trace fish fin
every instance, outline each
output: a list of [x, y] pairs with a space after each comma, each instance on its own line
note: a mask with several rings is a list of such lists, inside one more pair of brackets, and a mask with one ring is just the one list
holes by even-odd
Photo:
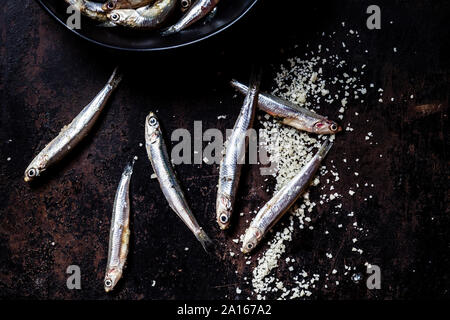
[[213, 246], [213, 242], [209, 237], [204, 230], [200, 230], [200, 232], [195, 235], [197, 239], [201, 244], [204, 249], [207, 253], [210, 253]]
[[320, 159], [323, 159], [327, 155], [333, 144], [333, 142], [329, 139], [327, 139], [322, 145], [319, 150], [317, 154]]
[[114, 89], [118, 86], [121, 81], [123, 77], [123, 76], [119, 69], [121, 69], [117, 66], [114, 70], [111, 76], [108, 81], [108, 85], [109, 83]]
[[174, 26], [170, 26], [170, 27], [163, 29], [160, 33], [161, 36], [166, 36], [177, 33], [180, 30], [177, 30]]

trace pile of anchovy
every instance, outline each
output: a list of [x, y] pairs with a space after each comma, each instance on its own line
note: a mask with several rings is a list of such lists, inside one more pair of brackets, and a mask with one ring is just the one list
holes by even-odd
[[184, 15], [176, 23], [164, 29], [161, 35], [167, 35], [176, 33], [187, 28], [208, 15], [214, 15], [219, 0], [197, 0], [193, 4], [191, 0], [109, 0], [104, 3], [84, 0], [64, 0], [72, 7], [86, 16], [97, 21], [101, 22], [101, 26], [113, 27], [118, 26], [135, 29], [153, 30], [161, 28], [166, 25], [178, 7]]
[[[248, 87], [233, 79], [230, 84], [246, 97], [231, 134], [226, 140], [220, 165], [216, 205], [216, 219], [221, 230], [229, 227], [237, 192], [241, 169], [244, 163], [247, 145], [246, 132], [252, 127], [255, 115], [256, 107], [277, 118], [283, 123], [300, 130], [318, 134], [334, 134], [341, 131], [341, 127], [334, 122], [309, 110], [277, 97], [259, 91], [261, 72], [253, 72]], [[172, 209], [196, 237], [206, 251], [211, 250], [213, 243], [194, 217], [176, 177], [163, 137], [159, 121], [154, 113], [150, 112], [145, 120], [145, 135], [146, 151], [163, 193]], [[122, 75], [116, 68], [105, 86], [87, 106], [37, 155], [26, 169], [24, 180], [29, 182], [42, 175], [48, 168], [68, 154], [90, 131], [112, 94], [122, 80]], [[333, 143], [327, 139], [315, 155], [290, 182], [281, 189], [261, 208], [245, 233], [241, 252], [248, 253], [254, 249], [261, 240], [307, 188]], [[124, 170], [115, 195], [110, 232], [107, 267], [104, 285], [106, 292], [112, 290], [122, 275], [128, 253], [130, 230], [129, 226], [130, 208], [129, 186], [133, 171], [134, 159]]]

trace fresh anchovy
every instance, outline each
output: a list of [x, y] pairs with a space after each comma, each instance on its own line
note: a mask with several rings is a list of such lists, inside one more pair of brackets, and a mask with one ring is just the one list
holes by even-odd
[[218, 188], [216, 202], [216, 217], [219, 227], [223, 230], [229, 227], [241, 171], [243, 163], [245, 159], [246, 139], [247, 130], [251, 128], [253, 123], [259, 90], [260, 80], [260, 74], [253, 73], [250, 85], [251, 89], [248, 91], [239, 115], [234, 126], [233, 130], [224, 147], [224, 155], [220, 163]]
[[133, 171], [134, 160], [126, 166], [123, 172], [116, 192], [113, 209], [110, 232], [109, 242], [108, 257], [105, 277], [104, 282], [104, 288], [107, 293], [112, 290], [120, 279], [126, 262], [129, 247], [130, 227], [129, 229], [130, 211], [130, 204], [129, 189], [131, 178]]
[[280, 190], [262, 207], [254, 219], [251, 223], [244, 236], [243, 245], [241, 251], [244, 253], [248, 253], [255, 248], [263, 237], [289, 209], [295, 202], [302, 193], [306, 190], [319, 167], [321, 162], [327, 154], [333, 143], [328, 139], [321, 147], [314, 157], [305, 165], [299, 173]]
[[162, 136], [162, 132], [158, 120], [153, 112], [149, 112], [151, 113], [146, 117], [145, 130], [146, 149], [154, 171], [157, 177], [163, 193], [172, 209], [193, 233], [202, 246], [207, 251], [212, 242], [203, 229], [199, 225], [192, 212], [179, 185], [178, 181], [176, 177]]
[[106, 22], [108, 19], [106, 15], [106, 11], [104, 10], [102, 6], [104, 4], [100, 3], [91, 1], [83, 0], [64, 0], [75, 9], [83, 14], [88, 17], [99, 21]]
[[[258, 108], [273, 116], [281, 119], [282, 123], [293, 127], [299, 130], [305, 131], [318, 134], [334, 134], [339, 132], [343, 129], [338, 124], [330, 120], [307, 109], [288, 101], [266, 93], [260, 93], [258, 100]], [[233, 79], [230, 84], [241, 93], [246, 94], [248, 89], [245, 85]]]
[[103, 10], [108, 11], [116, 9], [133, 9], [142, 7], [152, 3], [155, 0], [110, 0], [106, 2], [102, 5]]
[[220, 0], [197, 0], [177, 23], [170, 27], [165, 30], [162, 34], [165, 35], [176, 33], [188, 27], [199, 20], [204, 17], [214, 9]]
[[52, 140], [33, 160], [27, 168], [25, 172], [24, 180], [28, 182], [39, 176], [49, 167], [61, 159], [86, 136], [96, 121], [111, 95], [121, 81], [122, 77], [116, 68], [105, 86], [87, 106], [73, 119], [71, 123], [63, 128], [57, 137]]
[[176, 7], [177, 0], [158, 0], [153, 4], [136, 9], [123, 9], [113, 10], [107, 14], [108, 18], [115, 24], [130, 28], [143, 29], [155, 29], [165, 23], [167, 19], [172, 13]]

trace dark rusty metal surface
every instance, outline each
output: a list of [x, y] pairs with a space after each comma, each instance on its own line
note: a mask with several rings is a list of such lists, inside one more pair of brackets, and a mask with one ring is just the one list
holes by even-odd
[[[220, 36], [198, 45], [178, 51], [132, 55], [102, 50], [75, 37], [54, 21], [33, 1], [7, 1], [0, 8], [1, 109], [0, 128], [0, 298], [74, 299], [196, 299], [243, 298], [235, 293], [238, 285], [248, 295], [250, 287], [240, 282], [244, 276], [250, 277], [251, 267], [241, 258], [230, 258], [227, 247], [237, 246], [232, 240], [242, 233], [251, 210], [268, 200], [268, 196], [260, 186], [266, 184], [255, 166], [244, 170], [236, 212], [247, 212], [227, 234], [219, 232], [214, 220], [217, 167], [208, 165], [181, 165], [176, 168], [193, 210], [201, 223], [217, 243], [217, 251], [209, 257], [168, 206], [155, 180], [149, 179], [152, 172], [145, 153], [143, 120], [150, 110], [157, 110], [167, 136], [178, 127], [193, 130], [193, 120], [203, 120], [203, 128], [231, 128], [243, 100], [233, 98], [234, 92], [227, 83], [233, 77], [247, 81], [252, 60], [258, 55], [265, 68], [265, 89], [270, 83], [271, 65], [281, 62], [294, 53], [301, 53], [306, 42], [312, 41], [322, 31], [331, 32], [342, 20], [364, 30], [368, 1], [350, 1], [332, 4], [322, 1], [304, 4], [301, 10], [292, 10], [262, 1], [248, 17]], [[444, 1], [381, 1], [384, 27], [393, 19], [395, 27], [360, 33], [369, 51], [368, 57], [354, 56], [355, 61], [369, 61], [366, 78], [385, 90], [385, 96], [411, 96], [415, 98], [380, 104], [374, 92], [357, 108], [361, 119], [370, 119], [370, 129], [380, 144], [370, 147], [357, 144], [367, 133], [367, 122], [348, 118], [355, 130], [350, 136], [342, 133], [328, 159], [337, 161], [344, 154], [363, 159], [355, 169], [376, 186], [373, 199], [365, 201], [359, 197], [344, 197], [343, 204], [364, 213], [359, 220], [371, 231], [360, 245], [365, 251], [364, 257], [337, 255], [335, 265], [350, 261], [362, 267], [366, 259], [383, 267], [383, 288], [376, 291], [367, 290], [363, 281], [356, 285], [346, 277], [336, 277], [342, 284], [326, 289], [319, 283], [313, 298], [344, 299], [442, 298], [448, 297], [450, 254], [448, 194], [449, 161], [448, 156], [449, 50], [448, 3]], [[78, 112], [103, 85], [117, 62], [123, 63], [126, 78], [113, 97], [91, 134], [63, 161], [36, 183], [29, 186], [23, 182], [23, 172], [29, 162]], [[110, 215], [115, 191], [124, 165], [134, 154], [139, 157], [131, 187], [132, 201], [132, 234], [129, 261], [124, 277], [113, 294], [105, 295], [102, 284], [107, 254]], [[332, 233], [331, 241], [319, 236], [331, 225], [351, 223], [344, 218], [325, 214], [331, 208], [327, 204], [318, 208], [313, 230], [296, 232], [287, 252], [320, 272], [330, 266], [325, 260], [325, 248], [346, 253], [351, 249], [351, 230]], [[79, 265], [82, 272], [82, 290], [67, 290], [65, 269], [72, 264]], [[355, 177], [341, 175], [346, 184], [353, 185]], [[289, 272], [282, 263], [276, 273]], [[216, 119], [221, 114], [229, 115], [225, 121]], [[392, 47], [399, 47], [399, 54], [393, 55]]]

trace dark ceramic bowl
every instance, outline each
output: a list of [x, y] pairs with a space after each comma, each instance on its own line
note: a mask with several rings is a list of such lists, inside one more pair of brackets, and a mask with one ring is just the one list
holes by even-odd
[[69, 16], [66, 12], [68, 5], [62, 0], [38, 0], [45, 10], [49, 12], [55, 19], [65, 26], [68, 30], [89, 41], [102, 46], [115, 49], [131, 51], [147, 51], [164, 50], [189, 45], [213, 36], [229, 27], [242, 17], [253, 7], [257, 0], [223, 0], [219, 2], [215, 16], [209, 22], [200, 21], [180, 33], [164, 37], [157, 31], [145, 31], [129, 30], [122, 28], [109, 28], [99, 27], [97, 22], [83, 17], [81, 23], [81, 29], [77, 30], [68, 28], [66, 22]]

